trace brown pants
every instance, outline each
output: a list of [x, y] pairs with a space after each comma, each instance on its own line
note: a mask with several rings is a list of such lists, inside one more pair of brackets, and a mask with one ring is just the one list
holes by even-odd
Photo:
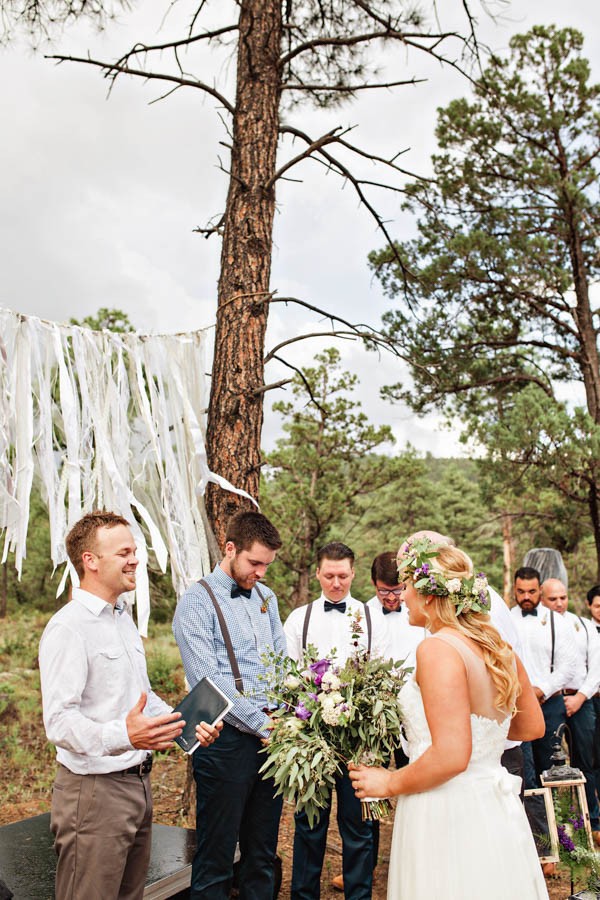
[[149, 775], [76, 775], [60, 764], [53, 789], [51, 812], [51, 829], [55, 837], [55, 849], [58, 856], [56, 875], [56, 900], [142, 900], [151, 851], [152, 799]]

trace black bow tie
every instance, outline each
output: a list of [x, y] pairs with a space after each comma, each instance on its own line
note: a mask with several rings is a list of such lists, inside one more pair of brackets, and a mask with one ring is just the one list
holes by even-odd
[[252, 589], [246, 589], [241, 587], [236, 583], [234, 583], [231, 588], [231, 597], [234, 598], [241, 596], [247, 598], [251, 598]]
[[346, 608], [346, 603], [345, 601], [334, 603], [326, 599], [324, 602], [324, 611], [327, 612], [335, 610], [345, 614]]
[[394, 610], [389, 609], [384, 606], [382, 606], [382, 611], [383, 615], [388, 615], [392, 613], [399, 613], [401, 610], [400, 606], [398, 609]]
[[526, 610], [521, 608], [522, 616], [524, 617], [529, 615], [537, 617], [538, 613], [537, 607], [529, 610]]
[[597, 625], [596, 628], [597, 632], [600, 633], [600, 626]]

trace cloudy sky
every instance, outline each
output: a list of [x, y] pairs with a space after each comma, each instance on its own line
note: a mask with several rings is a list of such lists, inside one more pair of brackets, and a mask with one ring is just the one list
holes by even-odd
[[[158, 103], [159, 88], [135, 79], [118, 81], [109, 97], [99, 69], [72, 64], [56, 65], [42, 54], [56, 52], [111, 60], [140, 39], [150, 44], [182, 31], [173, 14], [163, 23], [166, 1], [149, 0], [98, 35], [91, 28], [76, 27], [36, 53], [20, 40], [0, 50], [0, 120], [2, 124], [0, 198], [0, 306], [57, 321], [93, 314], [102, 306], [124, 308], [140, 332], [180, 332], [213, 325], [219, 255], [218, 237], [207, 240], [192, 231], [222, 210], [227, 181], [217, 166], [219, 154], [226, 162], [226, 151], [218, 143], [227, 138], [215, 103], [197, 90], [181, 91]], [[350, 188], [309, 161], [293, 173], [303, 182], [281, 185], [278, 195], [272, 286], [282, 296], [295, 296], [353, 319], [377, 325], [388, 304], [367, 268], [366, 254], [383, 243], [372, 220], [360, 209]], [[401, 164], [414, 172], [425, 173], [434, 144], [435, 109], [469, 92], [465, 81], [420, 57], [396, 54], [381, 61], [389, 73], [428, 78], [427, 83], [383, 94], [365, 93], [360, 102], [323, 114], [299, 110], [293, 113], [294, 122], [314, 136], [337, 126], [355, 126], [354, 141], [383, 155], [406, 149]], [[442, 456], [457, 452], [456, 435], [442, 430], [435, 415], [418, 421], [407, 411], [378, 400], [378, 386], [406, 377], [397, 361], [366, 355], [357, 345], [342, 344], [344, 364], [361, 376], [360, 398], [372, 421], [392, 424], [400, 447], [409, 439], [416, 447]], [[590, 15], [591, 0], [512, 0], [495, 24], [480, 13], [483, 36], [496, 51], [506, 48], [511, 34], [541, 23], [576, 26], [585, 34], [585, 53], [592, 62], [595, 78], [600, 77], [600, 18]], [[275, 308], [270, 320], [268, 347], [296, 332], [316, 330], [317, 320]], [[187, 62], [196, 75], [231, 83], [233, 68], [223, 56], [208, 54]], [[398, 215], [397, 199], [378, 197], [394, 235], [403, 238], [411, 234], [411, 221]], [[288, 358], [296, 364], [307, 361], [327, 343], [314, 340], [297, 345]], [[278, 418], [267, 414], [264, 442], [269, 446], [278, 432]], [[444, 0], [444, 13], [459, 21], [460, 0]], [[273, 367], [267, 374], [270, 381], [283, 375]]]

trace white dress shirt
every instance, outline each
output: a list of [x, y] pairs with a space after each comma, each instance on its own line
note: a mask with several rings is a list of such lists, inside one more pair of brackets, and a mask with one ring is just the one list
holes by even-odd
[[589, 620], [581, 618], [569, 611], [565, 611], [561, 616], [562, 620], [572, 628], [576, 651], [576, 667], [572, 679], [567, 683], [566, 688], [579, 691], [589, 699], [597, 693], [600, 682], [600, 637], [593, 623]]
[[[567, 625], [559, 614], [553, 613], [540, 603], [537, 607], [537, 616], [529, 615], [523, 616], [521, 608], [517, 605], [510, 610], [521, 639], [522, 649], [521, 659], [533, 686], [539, 688], [543, 693], [545, 699], [568, 687], [574, 677], [576, 669], [576, 652], [572, 629]], [[554, 668], [551, 672], [551, 613], [554, 617], [555, 637]]]
[[[342, 602], [346, 602], [346, 610], [343, 614], [335, 609], [325, 613], [324, 606], [325, 598], [323, 593], [317, 600], [313, 600], [306, 643], [306, 647], [314, 645], [320, 658], [329, 657], [335, 649], [335, 663], [342, 666], [354, 650], [367, 650], [368, 640], [367, 625], [363, 603], [347, 595]], [[302, 638], [307, 607], [303, 606], [292, 611], [284, 624], [288, 655], [299, 663], [303, 659]], [[377, 634], [373, 628], [372, 633], [371, 656], [386, 656], [386, 645], [381, 643], [382, 633]], [[358, 648], [352, 643], [353, 619], [359, 613], [362, 632], [358, 639]]]
[[428, 634], [427, 630], [423, 627], [410, 625], [408, 609], [401, 603], [398, 610], [384, 614], [382, 604], [376, 595], [366, 603], [371, 612], [373, 627], [373, 633], [377, 635], [378, 646], [385, 647], [384, 658], [392, 658], [394, 662], [405, 661], [405, 665], [414, 667], [416, 648]]
[[79, 588], [74, 588], [73, 599], [50, 619], [41, 638], [39, 656], [44, 722], [48, 740], [57, 746], [57, 761], [76, 774], [105, 774], [126, 769], [143, 761], [148, 751], [134, 749], [128, 738], [125, 718], [144, 691], [148, 698], [144, 713], [150, 716], [169, 713], [172, 709], [151, 690], [148, 678], [143, 644], [133, 620], [120, 603], [115, 608], [104, 600]]

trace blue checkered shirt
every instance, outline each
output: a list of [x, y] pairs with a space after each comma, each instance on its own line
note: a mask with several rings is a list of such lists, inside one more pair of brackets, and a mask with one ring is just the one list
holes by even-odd
[[236, 690], [231, 666], [214, 606], [206, 590], [198, 583], [191, 585], [179, 600], [173, 622], [173, 632], [180, 651], [187, 680], [192, 688], [202, 677], [207, 676], [232, 700], [234, 705], [224, 720], [242, 731], [265, 737], [269, 734], [265, 729], [266, 685], [258, 676], [271, 677], [260, 657], [268, 649], [285, 655], [286, 644], [275, 595], [261, 583], [260, 590], [267, 603], [266, 613], [261, 612], [262, 602], [255, 588], [249, 598], [239, 597], [231, 598], [231, 587], [236, 582], [218, 565], [206, 578], [215, 594], [229, 631], [235, 655], [243, 682], [243, 695]]

